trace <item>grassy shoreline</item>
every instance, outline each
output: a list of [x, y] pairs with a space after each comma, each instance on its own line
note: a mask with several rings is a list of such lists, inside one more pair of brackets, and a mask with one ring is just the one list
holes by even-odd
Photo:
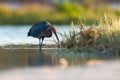
[[64, 34], [66, 35], [65, 36], [62, 42], [61, 41], [62, 46], [70, 49], [75, 49], [79, 51], [84, 51], [90, 53], [90, 52], [95, 53], [93, 52], [98, 53], [112, 53], [116, 55], [120, 55], [120, 18], [114, 18], [106, 14], [104, 16], [104, 19], [101, 19], [99, 22], [99, 24], [97, 28], [96, 27], [92, 27], [86, 28], [81, 22], [80, 25], [80, 32], [78, 33], [76, 33], [75, 29], [74, 31], [74, 26], [71, 26], [73, 30], [69, 32], [69, 35]]
[[[77, 33], [74, 28], [75, 28], [74, 24], [71, 25], [71, 30], [68, 35], [66, 34], [62, 35], [63, 37], [61, 43], [62, 48], [64, 48], [74, 51], [89, 53], [106, 53], [111, 54], [111, 53], [116, 55], [120, 55], [120, 18], [114, 18], [106, 14], [104, 14], [104, 19], [101, 19], [99, 22], [99, 23], [98, 27], [92, 27], [86, 28], [85, 24], [81, 23], [80, 24], [80, 31]], [[9, 49], [16, 48], [39, 48], [39, 46], [37, 45], [27, 44], [23, 44], [25, 45], [10, 45], [2, 46], [0, 47], [1, 49], [4, 48], [11, 48]], [[55, 48], [58, 46], [56, 45], [45, 45], [44, 43], [43, 48]]]
[[52, 23], [52, 24], [61, 25], [66, 25], [71, 23], [72, 22], [76, 23], [74, 24], [79, 24], [79, 22], [80, 20], [84, 22], [85, 24], [89, 25], [94, 24], [98, 24], [98, 21], [101, 17], [101, 19], [105, 17], [103, 17], [103, 13], [105, 13], [105, 12], [116, 17], [119, 17], [120, 15], [120, 10], [116, 9], [111, 9], [108, 7], [104, 6], [103, 5], [104, 9], [97, 7], [92, 9], [88, 9], [84, 7], [81, 5], [72, 4], [72, 3], [67, 4], [63, 3], [64, 4], [57, 4], [52, 6], [54, 7], [50, 9], [46, 8], [45, 10], [40, 7], [40, 8], [38, 7], [35, 9], [31, 7], [27, 8], [22, 8], [24, 7], [13, 9], [12, 9], [8, 7], [6, 7], [2, 5], [0, 5], [0, 25], [32, 25], [36, 23], [37, 22], [41, 21], [46, 20]]

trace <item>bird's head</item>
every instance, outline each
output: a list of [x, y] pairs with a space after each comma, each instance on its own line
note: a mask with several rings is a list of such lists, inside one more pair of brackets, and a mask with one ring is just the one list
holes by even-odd
[[60, 43], [57, 33], [56, 29], [54, 25], [49, 25], [47, 29], [49, 32], [49, 30], [53, 32], [55, 35], [57, 39], [58, 43], [58, 47], [60, 48]]

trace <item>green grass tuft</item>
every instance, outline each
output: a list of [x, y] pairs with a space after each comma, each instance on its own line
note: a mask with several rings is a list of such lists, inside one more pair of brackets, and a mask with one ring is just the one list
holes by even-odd
[[87, 27], [82, 25], [84, 24], [80, 23], [80, 30], [77, 34], [77, 32], [73, 30], [73, 31], [71, 30], [68, 35], [66, 34], [63, 36], [65, 37], [61, 43], [63, 47], [72, 48], [81, 48], [81, 49], [83, 48], [87, 50], [88, 48], [90, 49], [94, 49], [93, 51], [95, 50], [96, 52], [109, 53], [115, 53], [120, 55], [120, 19], [118, 18], [114, 18], [106, 14], [105, 14], [103, 19], [100, 20], [98, 24], [98, 27]]

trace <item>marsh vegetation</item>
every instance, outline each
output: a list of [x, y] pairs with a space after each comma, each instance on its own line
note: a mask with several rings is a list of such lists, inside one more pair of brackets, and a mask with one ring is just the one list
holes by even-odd
[[[100, 79], [109, 80], [120, 80], [120, 51], [120, 12], [119, 8], [114, 9], [102, 1], [106, 0], [47, 0], [50, 1], [64, 1], [59, 3], [52, 3], [52, 6], [41, 6], [41, 4], [34, 4], [30, 5], [24, 3], [24, 1], [37, 1], [48, 1], [46, 0], [4, 0], [7, 1], [23, 1], [23, 4], [18, 7], [11, 8], [9, 5], [5, 6], [5, 4], [0, 2], [0, 59], [0, 80], [32, 80], [30, 79], [37, 80], [75, 80], [102, 80]], [[27, 33], [30, 27], [35, 23], [43, 20], [48, 21], [52, 24], [55, 24], [58, 29], [58, 35], [60, 39], [61, 43], [61, 48], [57, 48], [56, 41], [53, 36], [51, 39], [45, 39], [43, 46], [42, 51], [39, 51], [38, 40], [33, 38], [27, 37]], [[69, 2], [71, 1], [76, 1], [79, 3]], [[116, 0], [111, 0], [114, 1]]]
[[120, 20], [119, 18], [115, 18], [110, 16], [106, 14], [104, 14], [104, 18], [99, 20], [97, 27], [95, 26], [86, 27], [86, 25], [80, 22], [80, 30], [79, 32], [75, 31], [74, 27], [76, 26], [71, 26], [73, 27], [71, 31], [70, 30], [69, 35], [64, 34], [65, 37], [63, 37], [63, 41], [61, 42], [62, 46], [67, 48], [76, 49], [84, 51], [85, 50], [87, 52], [102, 53], [115, 53], [116, 55], [120, 55], [119, 52], [120, 54], [120, 27], [119, 29], [120, 25]]
[[0, 24], [5, 25], [27, 25], [34, 24], [39, 21], [48, 20], [48, 21], [57, 25], [68, 25], [73, 21], [78, 24], [80, 22], [78, 22], [79, 20], [84, 21], [87, 25], [92, 24], [98, 24], [98, 20], [101, 18], [103, 18], [103, 14], [104, 12], [109, 13], [109, 14], [114, 16], [117, 17], [120, 15], [120, 10], [118, 9], [111, 9], [111, 8], [108, 4], [102, 3], [97, 3], [96, 6], [93, 4], [95, 2], [87, 2], [90, 3], [90, 4], [86, 4], [86, 2], [82, 3], [74, 3], [70, 2], [72, 3], [53, 3], [51, 7], [43, 6], [39, 6], [38, 4], [32, 5], [21, 5], [21, 7], [16, 8], [12, 9], [12, 8], [8, 6], [4, 6], [4, 4], [0, 4]]

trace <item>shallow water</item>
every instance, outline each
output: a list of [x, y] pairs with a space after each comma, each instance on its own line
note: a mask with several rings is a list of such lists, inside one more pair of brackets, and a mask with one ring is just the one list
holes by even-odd
[[20, 67], [20, 68], [23, 67], [30, 67], [34, 66], [32, 67], [39, 66], [52, 66], [50, 67], [55, 66], [55, 67], [58, 66], [66, 66], [64, 67], [73, 66], [86, 65], [87, 62], [92, 61], [94, 62], [95, 60], [95, 64], [100, 62], [109, 61], [115, 61], [117, 58], [119, 61], [119, 57], [117, 57], [111, 54], [112, 55], [108, 54], [94, 53], [84, 53], [77, 51], [70, 50], [66, 49], [50, 48], [43, 48], [41, 52], [40, 50], [40, 53], [38, 48], [3, 48], [5, 49], [0, 49], [0, 70], [3, 70]]
[[61, 68], [56, 68], [44, 67], [38, 68], [40, 67], [28, 68], [15, 69], [7, 71], [0, 75], [0, 80], [120, 80], [120, 63], [119, 65], [117, 61], [116, 63], [114, 62], [110, 62], [108, 63], [103, 63], [99, 65], [87, 66], [83, 68], [82, 66], [77, 67], [73, 68], [72, 67], [70, 68], [65, 69]]
[[40, 53], [38, 49], [31, 49], [25, 48], [21, 49], [15, 48], [6, 48], [0, 50], [0, 80], [120, 80], [120, 60], [114, 56], [105, 57], [100, 54], [92, 54], [76, 52], [76, 54], [74, 51], [65, 49], [59, 49], [55, 48], [51, 49], [42, 49], [42, 53], [41, 51]]
[[[31, 26], [24, 27], [22, 26], [16, 26], [18, 27], [12, 26], [3, 26], [5, 27], [0, 27], [0, 37], [1, 35], [0, 44], [0, 80], [120, 80], [120, 60], [118, 56], [113, 55], [109, 53], [104, 54], [104, 53], [84, 53], [79, 50], [77, 51], [65, 49], [51, 48], [43, 48], [41, 52], [39, 52], [38, 46], [36, 46], [30, 45], [29, 47], [26, 45], [25, 46], [21, 46], [22, 43], [23, 44], [38, 44], [38, 40], [34, 38], [30, 37], [27, 37], [27, 33], [29, 29]], [[69, 31], [69, 27], [58, 27], [58, 33], [63, 33]], [[53, 37], [49, 39], [45, 39], [44, 43], [51, 44], [51, 39], [55, 38], [54, 37], [53, 35]], [[11, 44], [20, 44], [21, 45], [13, 45], [15, 46], [11, 45]], [[8, 45], [9, 43], [10, 45], [8, 46], [2, 46], [4, 45]], [[61, 37], [60, 34], [59, 37]]]
[[[0, 41], [0, 45], [16, 44], [38, 44], [38, 39], [31, 37], [27, 37], [27, 34], [29, 30], [31, 27], [31, 25], [26, 25], [28, 26], [0, 26], [0, 38], [1, 36]], [[68, 33], [70, 29], [70, 27], [65, 25], [66, 26], [57, 26], [56, 29], [57, 27], [57, 32], [60, 39], [61, 41], [61, 35], [60, 34]], [[47, 44], [53, 44], [54, 43], [54, 39], [55, 41], [56, 39], [54, 35], [50, 38], [45, 38], [44, 42], [42, 43]], [[77, 26], [76, 25], [76, 30], [79, 30]]]

